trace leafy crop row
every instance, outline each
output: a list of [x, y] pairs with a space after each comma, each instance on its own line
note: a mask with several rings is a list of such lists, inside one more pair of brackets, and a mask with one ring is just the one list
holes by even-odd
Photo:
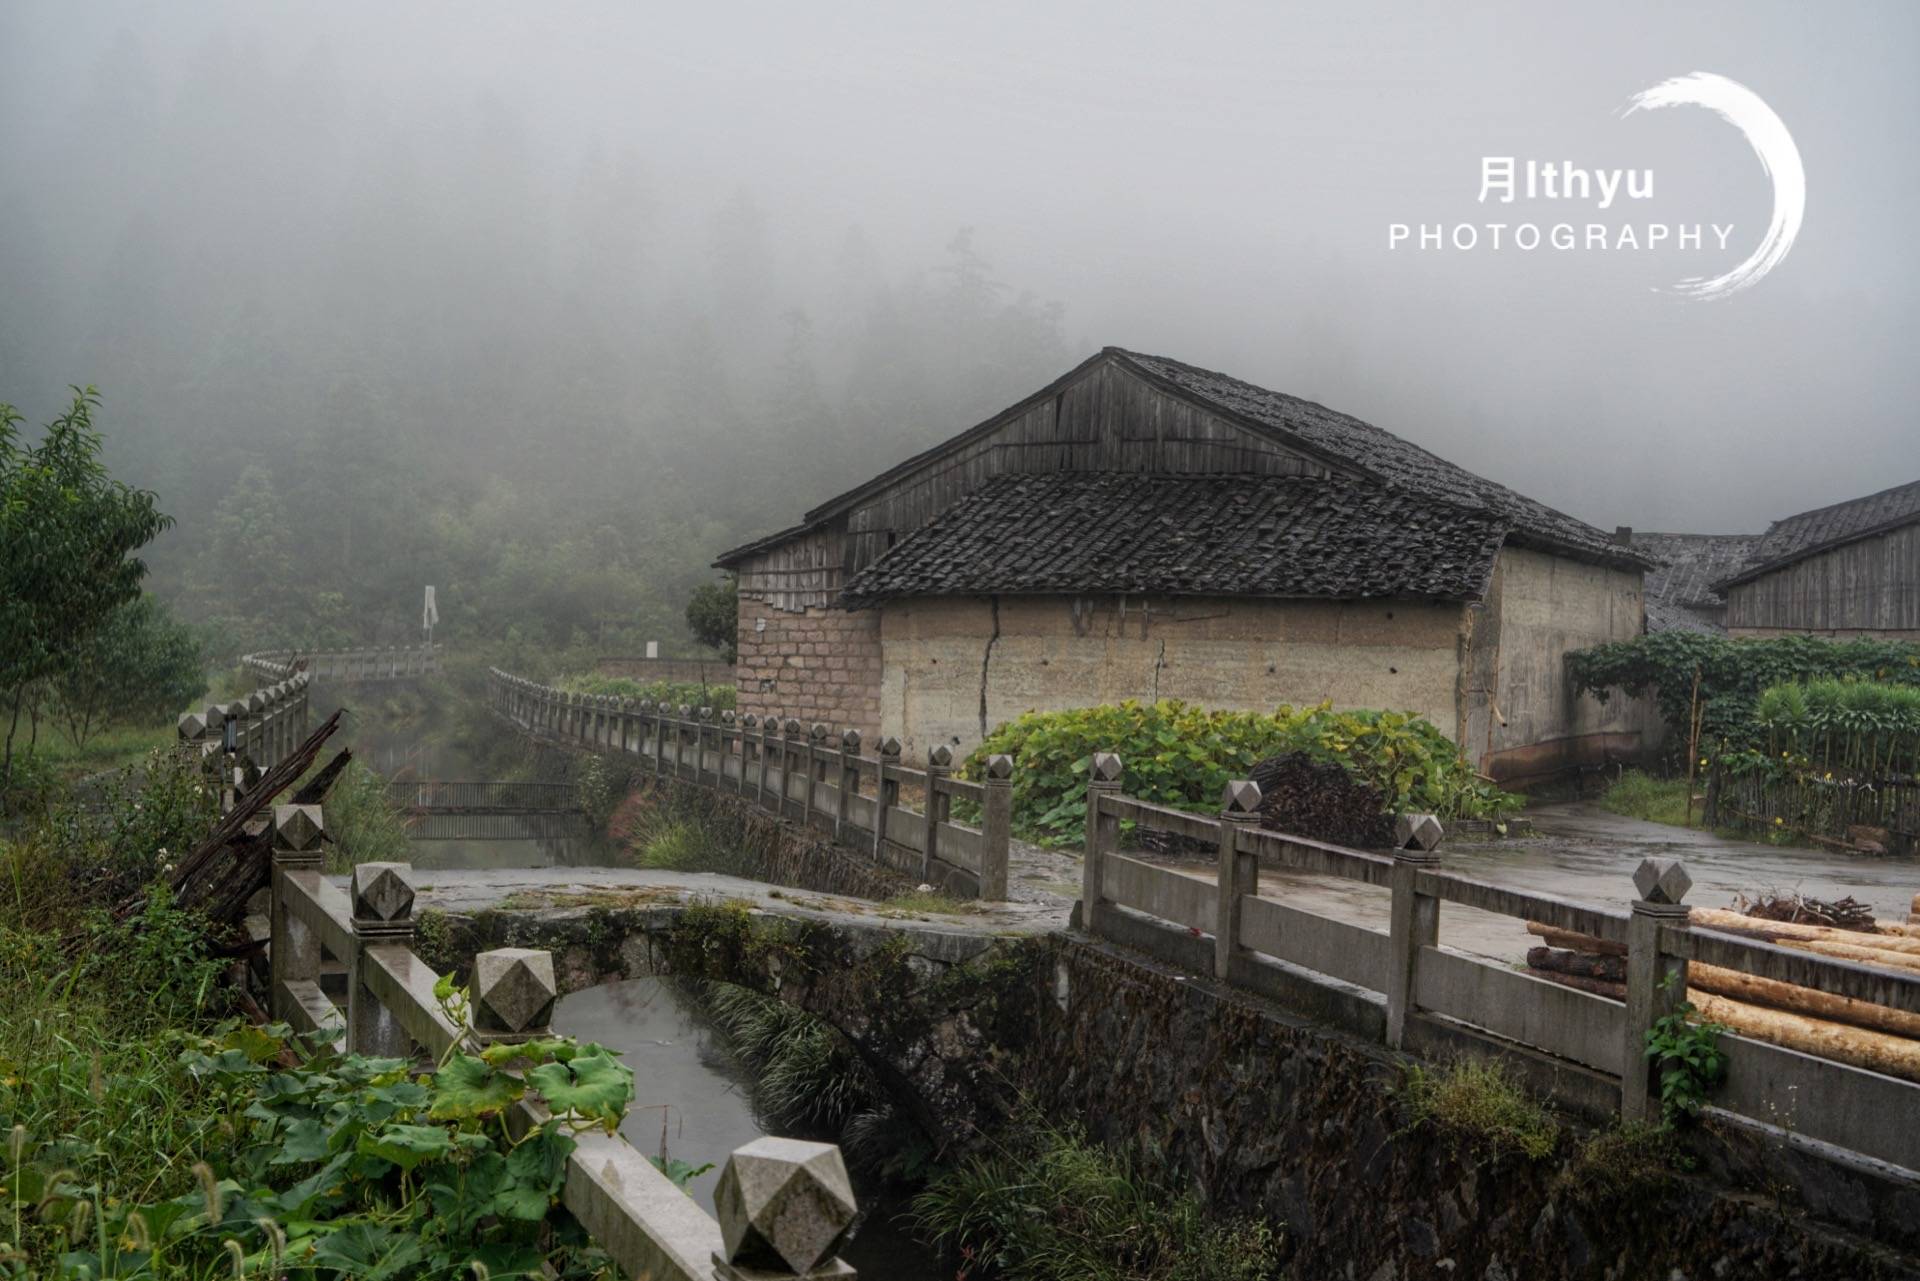
[[1118, 752], [1124, 764], [1124, 793], [1144, 800], [1207, 813], [1217, 808], [1226, 783], [1245, 777], [1261, 759], [1295, 750], [1339, 765], [1380, 792], [1389, 810], [1433, 812], [1444, 818], [1499, 818], [1519, 808], [1520, 798], [1499, 790], [1470, 768], [1454, 743], [1429, 722], [1413, 713], [1360, 709], [1335, 711], [1328, 702], [1300, 709], [1284, 706], [1272, 713], [1207, 710], [1174, 699], [1145, 704], [1131, 700], [1115, 705], [1026, 714], [1000, 727], [966, 760], [962, 774], [978, 778], [986, 756], [1004, 753], [1015, 757], [1013, 808], [1015, 829], [1023, 838], [1047, 844], [1072, 844], [1084, 830], [1087, 771], [1094, 752]]

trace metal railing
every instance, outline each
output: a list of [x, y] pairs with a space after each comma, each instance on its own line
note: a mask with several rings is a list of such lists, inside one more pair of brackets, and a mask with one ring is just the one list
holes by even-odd
[[[1613, 1079], [1624, 1119], [1656, 1120], [1661, 1106], [1646, 1048], [1649, 1029], [1684, 1000], [1689, 960], [1912, 1014], [1920, 1014], [1920, 973], [1837, 959], [1689, 924], [1684, 897], [1692, 882], [1679, 862], [1647, 858], [1633, 874], [1635, 895], [1621, 906], [1587, 904], [1500, 886], [1443, 871], [1437, 850], [1441, 827], [1430, 815], [1401, 818], [1398, 850], [1385, 856], [1288, 836], [1258, 827], [1259, 788], [1248, 781], [1230, 783], [1219, 815], [1199, 816], [1121, 795], [1122, 761], [1111, 752], [1093, 757], [1088, 798], [1081, 922], [1091, 933], [1124, 942], [1137, 940], [1141, 918], [1183, 926], [1182, 934], [1210, 936], [1214, 975], [1234, 984], [1297, 996], [1299, 970], [1378, 995], [1344, 1008], [1361, 1016], [1346, 1021], [1400, 1049], [1455, 1045], [1461, 1031], [1488, 1045], [1528, 1047]], [[1710, 1099], [1716, 1109], [1910, 1169], [1920, 1168], [1920, 1084], [1740, 1035], [1724, 1033], [1727, 1074]], [[1442, 901], [1587, 936], [1625, 953], [1625, 1002], [1565, 986], [1441, 946], [1439, 905]], [[1257, 875], [1261, 864], [1386, 887], [1391, 899], [1388, 931], [1366, 928], [1259, 894]], [[1218, 852], [1213, 880], [1120, 852], [1122, 822], [1203, 842]]]
[[[433, 992], [440, 975], [413, 953], [415, 886], [408, 864], [370, 863], [355, 867], [348, 892], [331, 883], [320, 870], [324, 817], [320, 806], [275, 806], [269, 954], [272, 1012], [300, 1033], [344, 1035], [347, 1052], [383, 1057], [444, 1056], [457, 1042], [476, 1052], [489, 1043], [545, 1036], [558, 990], [550, 953], [513, 947], [479, 954], [473, 968], [470, 1030], [451, 1023]], [[627, 1276], [672, 1281], [739, 1281], [790, 1277], [851, 1279], [855, 1273], [835, 1255], [858, 1210], [836, 1146], [765, 1137], [734, 1151], [720, 1177], [719, 1219], [712, 1218], [622, 1137], [591, 1130], [574, 1136], [561, 1201]], [[326, 995], [319, 980], [328, 957], [346, 969], [348, 996], [344, 1012]], [[522, 1099], [509, 1123], [529, 1127], [548, 1118], [538, 1101]]]
[[[861, 755], [862, 737], [856, 729], [835, 733], [825, 724], [804, 725], [797, 719], [747, 714], [569, 693], [493, 669], [488, 676], [492, 710], [534, 737], [630, 759], [642, 770], [737, 794], [772, 812], [824, 833], [926, 883], [963, 897], [1005, 900], [1011, 839], [1012, 759], [998, 755], [987, 758], [982, 781], [955, 779], [950, 748], [934, 745], [923, 768], [903, 764], [898, 739], [884, 739], [873, 756]], [[953, 819], [955, 798], [977, 807], [981, 822], [975, 827]], [[902, 803], [902, 785], [925, 798], [917, 811]]]

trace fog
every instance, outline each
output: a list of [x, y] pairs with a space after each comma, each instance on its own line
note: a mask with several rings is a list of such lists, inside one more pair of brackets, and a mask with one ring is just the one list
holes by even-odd
[[[77, 382], [99, 385], [111, 462], [180, 519], [153, 557], [156, 587], [255, 637], [273, 617], [304, 637], [402, 627], [424, 581], [449, 583], [455, 617], [493, 630], [672, 629], [678, 599], [719, 549], [759, 533], [1024, 394], [1108, 343], [1164, 354], [1331, 404], [1599, 525], [1727, 533], [1920, 476], [1914, 430], [1920, 129], [1920, 11], [1909, 5], [1163, 5], [798, 5], [71, 3], [12, 0], [0, 14], [0, 398], [44, 418]], [[1734, 226], [1726, 251], [1520, 253], [1389, 250], [1388, 225], [1520, 218], [1477, 200], [1482, 155], [1652, 169], [1655, 199], [1594, 217]], [[1735, 128], [1699, 108], [1619, 116], [1635, 91], [1695, 69], [1723, 73], [1757, 90], [1792, 129], [1808, 173], [1807, 223], [1787, 260], [1755, 288], [1717, 303], [1686, 302], [1656, 287], [1728, 268], [1757, 243], [1771, 206], [1768, 178]], [[290, 567], [300, 583], [275, 610], [229, 598], [273, 592]]]

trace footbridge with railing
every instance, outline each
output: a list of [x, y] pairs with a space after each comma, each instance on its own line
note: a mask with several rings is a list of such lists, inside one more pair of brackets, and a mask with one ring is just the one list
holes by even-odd
[[240, 663], [252, 675], [268, 681], [284, 680], [302, 672], [311, 679], [341, 684], [383, 683], [417, 681], [440, 673], [443, 647], [436, 645], [349, 648], [336, 650], [281, 650], [253, 652], [243, 656]]

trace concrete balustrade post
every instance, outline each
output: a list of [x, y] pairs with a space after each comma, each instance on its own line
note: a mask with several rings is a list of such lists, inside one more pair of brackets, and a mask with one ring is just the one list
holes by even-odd
[[744, 745], [737, 730], [735, 710], [723, 709], [719, 715], [718, 740], [719, 744], [718, 781], [723, 788], [728, 785], [727, 767], [730, 760], [738, 756], [739, 762], [732, 780], [732, 789], [737, 792], [743, 790], [745, 781]]
[[473, 1038], [482, 1044], [522, 1043], [551, 1035], [551, 1018], [558, 994], [553, 959], [549, 951], [523, 948], [502, 948], [476, 954], [471, 976]]
[[805, 750], [806, 758], [803, 771], [804, 787], [802, 818], [802, 827], [813, 827], [816, 810], [815, 798], [818, 785], [824, 781], [827, 768], [829, 727], [822, 723], [815, 722], [809, 727]]
[[940, 826], [947, 820], [951, 797], [941, 786], [952, 774], [952, 751], [946, 744], [936, 744], [928, 750], [926, 769], [926, 791], [923, 818], [923, 882], [937, 887], [945, 883], [937, 868]]
[[265, 768], [271, 768], [277, 760], [267, 753], [266, 724], [267, 701], [258, 689], [249, 694], [246, 700], [247, 715], [246, 724], [246, 745], [243, 750]]
[[1252, 780], [1237, 780], [1227, 783], [1218, 820], [1215, 973], [1222, 981], [1230, 977], [1232, 960], [1241, 948], [1241, 923], [1244, 895], [1258, 895], [1258, 868], [1256, 855], [1241, 849], [1241, 833], [1258, 824], [1262, 793]]
[[293, 1017], [293, 1002], [285, 988], [288, 983], [304, 981], [319, 982], [323, 955], [318, 936], [290, 909], [286, 875], [295, 871], [323, 871], [323, 814], [320, 805], [274, 805], [269, 907], [269, 1007], [274, 1019], [285, 1021]]
[[737, 1148], [728, 1158], [714, 1189], [714, 1206], [723, 1248], [713, 1256], [713, 1281], [853, 1281], [855, 1270], [836, 1257], [859, 1211], [841, 1153], [835, 1145], [768, 1136]]
[[[769, 714], [762, 721], [759, 751], [759, 793], [757, 798], [762, 806], [768, 805], [767, 794], [773, 783], [773, 756], [780, 731], [780, 718], [775, 714]], [[780, 812], [779, 795], [775, 794], [772, 807], [776, 813]]]
[[783, 724], [783, 738], [780, 747], [781, 779], [781, 806], [778, 812], [783, 816], [799, 806], [801, 799], [794, 797], [794, 784], [801, 756], [801, 746], [805, 733], [805, 728], [797, 718], [788, 717]]
[[876, 796], [873, 811], [872, 854], [876, 861], [884, 861], [884, 848], [887, 841], [890, 818], [899, 805], [899, 787], [898, 768], [901, 761], [902, 745], [896, 737], [888, 736], [878, 744], [876, 762]]
[[[714, 709], [708, 705], [698, 710], [696, 731], [695, 776], [696, 782], [706, 782], [704, 778], [708, 744], [710, 740], [715, 744], [717, 753], [718, 737]], [[721, 772], [720, 763], [716, 760], [713, 787], [718, 788]]]
[[1117, 851], [1119, 840], [1119, 818], [1104, 808], [1104, 799], [1119, 794], [1123, 778], [1123, 760], [1118, 754], [1103, 752], [1094, 754], [1090, 762], [1085, 823], [1082, 895], [1080, 905], [1080, 926], [1090, 933], [1098, 933], [1105, 912], [1103, 863], [1106, 855]]
[[1638, 897], [1630, 902], [1621, 1109], [1624, 1121], [1654, 1123], [1660, 1119], [1660, 1096], [1653, 1079], [1657, 1066], [1646, 1057], [1647, 1037], [1656, 1021], [1675, 1011], [1686, 998], [1687, 960], [1662, 953], [1660, 934], [1664, 927], [1686, 925], [1689, 911], [1683, 900], [1693, 881], [1680, 861], [1646, 858], [1632, 874]]
[[761, 802], [763, 771], [759, 769], [760, 751], [760, 722], [757, 714], [747, 713], [740, 718], [740, 788], [744, 796], [750, 789], [756, 805]]
[[691, 705], [683, 703], [678, 706], [675, 735], [676, 776], [698, 781], [698, 752], [694, 751], [691, 771], [688, 764], [688, 745], [697, 735], [697, 725]]
[[851, 802], [859, 787], [859, 756], [861, 737], [857, 729], [849, 728], [841, 734], [839, 744], [838, 774], [833, 832], [835, 841], [846, 841], [853, 829], [850, 819]]
[[1011, 839], [1011, 821], [1014, 762], [1009, 754], [993, 754], [986, 759], [982, 779], [984, 794], [982, 809], [982, 865], [980, 875], [979, 897], [991, 901], [1004, 901], [1007, 897]]
[[412, 1042], [394, 1015], [369, 989], [366, 982], [373, 949], [410, 948], [414, 934], [415, 883], [409, 863], [363, 863], [354, 867], [351, 878], [353, 953], [348, 962], [347, 1048], [349, 1052], [378, 1057], [408, 1057], [412, 1052]]
[[1417, 1008], [1418, 966], [1422, 949], [1438, 946], [1439, 899], [1421, 891], [1419, 884], [1422, 874], [1437, 869], [1441, 859], [1436, 850], [1442, 835], [1441, 825], [1433, 815], [1401, 815], [1396, 821], [1396, 847], [1388, 881], [1391, 889], [1386, 1035], [1387, 1045], [1398, 1050], [1404, 1045], [1406, 1024]]

